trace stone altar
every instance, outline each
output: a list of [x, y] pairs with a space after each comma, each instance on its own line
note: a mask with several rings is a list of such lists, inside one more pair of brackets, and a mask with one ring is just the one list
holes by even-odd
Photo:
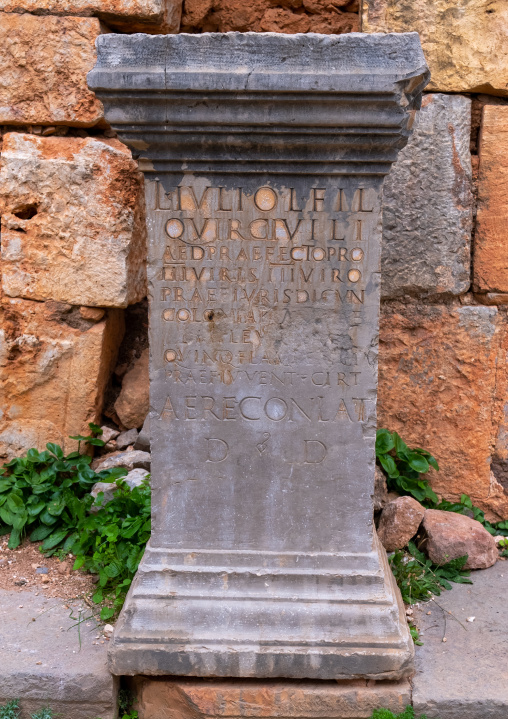
[[399, 594], [375, 534], [372, 517], [376, 415], [376, 367], [379, 302], [382, 182], [410, 133], [428, 75], [417, 34], [324, 36], [231, 33], [175, 36], [103, 35], [97, 39], [98, 61], [88, 80], [104, 104], [107, 119], [138, 158], [145, 175], [149, 246], [153, 534], [120, 617], [110, 651], [110, 669], [116, 674], [343, 679], [361, 677], [396, 680], [411, 673], [413, 649]]

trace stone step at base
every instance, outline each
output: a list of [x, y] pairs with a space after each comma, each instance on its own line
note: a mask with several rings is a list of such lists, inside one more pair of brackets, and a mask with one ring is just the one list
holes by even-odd
[[302, 681], [280, 680], [266, 681], [237, 679], [217, 680], [195, 679], [181, 679], [177, 677], [137, 677], [130, 679], [130, 685], [138, 700], [139, 719], [246, 719], [257, 717], [268, 719], [369, 719], [374, 709], [384, 707], [398, 713], [411, 703], [409, 680], [395, 682], [377, 682], [372, 680], [330, 681]]
[[85, 605], [76, 608], [75, 602], [35, 595], [32, 591], [18, 592], [1, 589], [0, 594], [0, 706], [13, 699], [20, 699], [21, 719], [26, 719], [43, 707], [50, 707], [59, 719], [116, 719], [118, 679], [110, 674], [107, 668], [107, 642], [100, 644], [96, 637], [98, 633], [92, 620], [80, 624], [81, 647], [75, 617], [82, 619], [91, 613]]

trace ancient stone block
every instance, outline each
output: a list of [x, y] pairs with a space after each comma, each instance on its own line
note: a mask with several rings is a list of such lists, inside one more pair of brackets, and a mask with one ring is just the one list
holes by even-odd
[[[480, 293], [487, 293], [487, 302], [492, 302], [492, 293], [508, 293], [508, 109], [508, 105], [485, 105], [483, 111], [479, 150], [478, 204], [476, 229], [474, 243], [474, 289]], [[496, 298], [496, 303], [506, 302], [505, 297]]]
[[431, 71], [429, 89], [442, 92], [482, 92], [498, 95], [508, 95], [506, 69], [508, 62], [508, 4], [503, 0], [471, 0], [459, 3], [445, 0], [363, 0], [362, 32], [374, 33], [383, 32], [404, 32], [415, 31], [419, 33], [425, 55]]
[[[507, 577], [507, 563], [500, 561], [488, 569], [473, 574], [472, 579], [474, 586], [454, 583], [452, 591], [443, 591], [437, 602], [421, 603], [415, 610], [414, 615], [423, 643], [416, 653], [416, 673], [412, 680], [412, 701], [416, 718], [424, 715], [430, 719], [505, 719], [508, 715], [508, 644], [504, 641], [498, 642], [495, 638], [503, 636], [508, 625], [508, 603], [506, 599]], [[466, 621], [473, 616], [475, 621]]]
[[105, 21], [108, 27], [133, 32], [150, 32], [165, 33], [178, 32], [180, 25], [180, 21], [182, 0], [0, 0], [0, 11], [8, 13], [33, 13], [37, 15], [70, 16], [97, 16]]
[[343, 682], [312, 682], [308, 681], [292, 682], [284, 679], [276, 682], [222, 680], [176, 679], [136, 677], [130, 684], [136, 695], [140, 719], [172, 719], [176, 717], [180, 719], [247, 719], [257, 717], [268, 719], [365, 719], [370, 718], [374, 709], [381, 707], [389, 709], [398, 715], [411, 701], [409, 682], [405, 680], [398, 682], [367, 682], [363, 679]]
[[429, 475], [433, 489], [444, 498], [459, 500], [462, 493], [469, 494], [475, 504], [490, 512], [491, 517], [508, 517], [508, 494], [491, 476], [491, 453], [501, 417], [500, 397], [506, 397], [506, 352], [507, 344], [506, 321], [497, 307], [457, 305], [453, 306], [390, 303], [383, 306], [380, 331], [379, 392], [378, 426], [397, 431], [410, 445], [423, 447], [436, 456], [441, 471], [430, 470]]
[[41, 137], [19, 133], [7, 133], [4, 137], [0, 169], [0, 210], [2, 214], [2, 236], [1, 255], [3, 270], [2, 285], [5, 295], [38, 300], [50, 299], [77, 305], [108, 307], [124, 307], [143, 298], [146, 293], [145, 266], [145, 233], [143, 209], [142, 178], [128, 149], [117, 140], [101, 140], [93, 138]]
[[236, 0], [186, 0], [182, 20], [182, 31], [187, 32], [214, 32], [243, 31], [293, 33], [304, 33], [311, 32], [327, 34], [338, 34], [359, 31], [358, 3], [354, 0], [334, 0], [333, 4], [324, 0], [292, 0], [274, 3], [270, 0], [251, 0], [247, 3]]
[[35, 715], [41, 716], [43, 707], [51, 707], [52, 715], [61, 719], [117, 719], [118, 680], [108, 672], [105, 645], [95, 641], [95, 631], [83, 631], [83, 624], [78, 628], [73, 616], [88, 616], [89, 610], [86, 604], [73, 602], [74, 615], [61, 599], [45, 597], [43, 592], [35, 592], [25, 586], [22, 593], [17, 592], [17, 586], [10, 589], [0, 589], [0, 604], [2, 608], [2, 620], [0, 624], [0, 706], [15, 698], [19, 699], [21, 711], [19, 719], [26, 719]]
[[[104, 101], [108, 120], [126, 143], [141, 148], [148, 211], [150, 301], [150, 417], [154, 511], [153, 534], [111, 642], [110, 667], [115, 674], [316, 678], [321, 679], [400, 679], [410, 674], [413, 648], [397, 590], [372, 525], [375, 454], [376, 349], [378, 332], [382, 181], [406, 139], [428, 75], [416, 35], [210, 34], [157, 37], [110, 35], [98, 39], [98, 64], [88, 79]], [[193, 125], [181, 133], [182, 122], [191, 116]]]
[[477, 521], [469, 517], [459, 514], [437, 510], [426, 510], [423, 522], [423, 527], [426, 533], [424, 549], [432, 561], [437, 564], [444, 564], [457, 558], [467, 555], [468, 559], [463, 568], [468, 569], [485, 569], [495, 564], [499, 555], [494, 537]]
[[42, 125], [66, 125], [86, 127], [95, 125], [103, 116], [102, 105], [86, 84], [86, 73], [93, 67], [95, 59], [94, 41], [101, 32], [99, 19], [93, 18], [35, 16], [30, 14], [0, 13], [0, 65], [2, 69], [0, 80], [0, 124], [19, 125], [27, 124]]
[[123, 314], [121, 310], [109, 310], [107, 318], [98, 323], [85, 320], [79, 315], [79, 308], [52, 302], [43, 303], [4, 297], [0, 304], [0, 395], [2, 399], [2, 414], [0, 418], [0, 458], [18, 456], [33, 446], [44, 450], [46, 442], [56, 442], [69, 451], [77, 447], [77, 443], [68, 439], [69, 435], [88, 434], [88, 423], [100, 421], [104, 390], [116, 358], [117, 349], [123, 333]]
[[458, 95], [431, 94], [424, 97], [415, 130], [407, 145], [400, 153], [385, 182], [383, 200], [382, 295], [385, 299], [407, 294], [435, 295], [444, 294], [458, 295], [467, 291], [470, 284], [470, 249], [472, 226], [471, 157], [470, 152], [471, 99]]

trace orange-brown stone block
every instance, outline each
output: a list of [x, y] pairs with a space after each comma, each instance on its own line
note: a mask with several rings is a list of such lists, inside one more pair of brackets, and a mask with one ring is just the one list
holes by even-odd
[[278, 2], [270, 0], [251, 0], [247, 4], [241, 0], [184, 0], [182, 23], [182, 31], [216, 32], [241, 31], [293, 33], [301, 33], [312, 32], [328, 34], [340, 34], [359, 30], [358, 0], [336, 0], [332, 3], [327, 0], [293, 0]]
[[11, 13], [33, 13], [39, 15], [73, 16], [97, 16], [105, 21], [111, 28], [122, 29], [128, 32], [139, 32], [166, 33], [179, 32], [182, 0], [0, 0], [0, 11]]
[[379, 368], [378, 426], [397, 431], [409, 444], [427, 449], [438, 459], [440, 472], [430, 471], [429, 476], [433, 489], [446, 499], [457, 500], [464, 493], [469, 495], [475, 504], [488, 511], [491, 518], [508, 518], [508, 493], [491, 472], [491, 462], [498, 428], [502, 419], [502, 404], [506, 395], [506, 384], [508, 329], [505, 312], [496, 307], [461, 305], [444, 306], [392, 303], [384, 305], [381, 316]]
[[41, 303], [19, 299], [3, 298], [0, 302], [0, 394], [2, 398], [0, 417], [0, 459], [18, 456], [32, 447], [43, 449], [48, 441], [64, 445], [66, 452], [76, 448], [77, 443], [68, 439], [68, 435], [88, 434], [88, 423], [100, 420], [105, 387], [115, 363], [117, 351], [123, 335], [123, 311], [109, 310], [105, 319], [99, 322], [84, 319], [80, 313], [80, 308], [54, 302]]
[[247, 719], [251, 717], [262, 717], [268, 719], [363, 719], [371, 716], [374, 709], [384, 707], [395, 713], [401, 712], [410, 702], [409, 682], [405, 680], [398, 682], [370, 682], [359, 680], [346, 682], [278, 681], [238, 680], [212, 680], [136, 677], [132, 683], [137, 699], [140, 719]]
[[476, 231], [474, 242], [474, 285], [476, 292], [489, 293], [487, 300], [490, 305], [492, 293], [508, 293], [508, 105], [486, 105], [483, 110], [479, 149], [478, 203]]
[[2, 237], [1, 256], [3, 268], [2, 287], [5, 295], [37, 300], [51, 299], [76, 305], [103, 307], [123, 307], [141, 300], [146, 294], [144, 201], [142, 177], [128, 149], [117, 140], [101, 140], [94, 138], [41, 137], [19, 133], [7, 133], [4, 137], [2, 156], [0, 160], [0, 211], [2, 215]]
[[102, 104], [87, 87], [86, 74], [94, 66], [96, 57], [94, 44], [96, 38], [101, 32], [100, 21], [95, 18], [36, 16], [30, 14], [0, 13], [0, 124], [19, 125], [66, 125], [86, 127], [95, 125], [103, 116]]

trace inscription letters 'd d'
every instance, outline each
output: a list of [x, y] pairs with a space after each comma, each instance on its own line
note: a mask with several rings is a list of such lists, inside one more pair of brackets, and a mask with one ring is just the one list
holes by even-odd
[[110, 653], [111, 670], [118, 674], [176, 674], [210, 676], [350, 678], [354, 677], [399, 678], [412, 671], [412, 646], [395, 587], [372, 526], [378, 317], [379, 313], [381, 182], [404, 144], [428, 74], [416, 34], [377, 36], [234, 34], [194, 36], [101, 36], [98, 40], [98, 64], [88, 79], [105, 105], [107, 119], [137, 154], [146, 179], [150, 308], [153, 534], [117, 627]]

